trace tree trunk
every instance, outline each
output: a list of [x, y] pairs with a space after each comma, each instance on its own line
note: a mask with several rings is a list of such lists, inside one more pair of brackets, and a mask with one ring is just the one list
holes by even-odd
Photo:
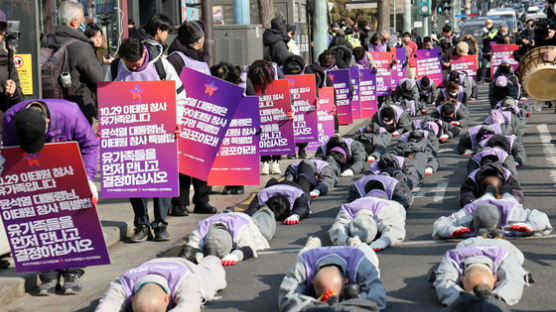
[[270, 28], [271, 26], [271, 21], [274, 17], [274, 5], [273, 0], [257, 0], [260, 21], [263, 26], [263, 28]]
[[389, 33], [390, 31], [390, 0], [378, 0], [378, 31], [380, 31], [384, 33]]

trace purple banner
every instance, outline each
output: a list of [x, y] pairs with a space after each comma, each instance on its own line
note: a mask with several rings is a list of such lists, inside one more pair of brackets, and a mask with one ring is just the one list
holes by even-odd
[[236, 85], [189, 68], [185, 67], [180, 76], [184, 86], [187, 97], [181, 123], [179, 143], [179, 172], [196, 178], [206, 181], [213, 163], [239, 102], [243, 95], [244, 89]]
[[[260, 156], [285, 155], [295, 154], [295, 141], [293, 125], [293, 113], [289, 89], [289, 84], [287, 80], [275, 80], [263, 91], [255, 86], [256, 95], [259, 95], [260, 121], [261, 128], [260, 141]], [[291, 113], [292, 118], [288, 117]]]
[[519, 46], [515, 44], [494, 44], [491, 49], [491, 80], [496, 71], [500, 65], [504, 57], [509, 57], [510, 63], [515, 72], [519, 66], [519, 62], [516, 61], [513, 56], [513, 52], [519, 48]]
[[208, 185], [260, 185], [259, 146], [259, 127], [260, 123], [259, 110], [259, 98], [254, 96], [242, 98], [230, 124], [223, 141], [218, 154], [214, 162], [208, 177]]
[[351, 105], [351, 87], [350, 74], [349, 69], [341, 69], [337, 70], [332, 70], [328, 72], [328, 77], [332, 80], [335, 91], [335, 102], [338, 121], [340, 125], [347, 125], [353, 123], [353, 117]]
[[406, 48], [395, 48], [392, 54], [393, 56], [392, 75], [392, 79], [391, 88], [393, 92], [400, 80], [404, 79], [406, 76], [406, 69], [403, 65], [406, 59]]
[[176, 123], [176, 106], [175, 81], [123, 81], [121, 82], [100, 82], [98, 88], [101, 184], [101, 195], [105, 198], [156, 197], [174, 197], [179, 195], [177, 147], [177, 143], [175, 139]]
[[326, 143], [330, 137], [334, 136], [335, 132], [334, 125], [334, 119], [335, 111], [334, 100], [335, 92], [333, 87], [324, 87], [319, 89], [319, 99], [318, 120], [318, 141], [314, 141], [309, 143], [307, 150], [315, 150], [322, 144]]
[[360, 92], [360, 100], [361, 104], [362, 118], [370, 118], [374, 115], [377, 110], [376, 85], [376, 71], [373, 69], [360, 69], [360, 76], [361, 76], [359, 84]]
[[466, 55], [464, 56], [451, 56], [451, 62], [450, 71], [464, 71], [468, 73], [468, 75], [472, 77], [477, 81], [477, 68], [478, 70], [477, 61], [477, 55]]
[[392, 56], [390, 52], [370, 52], [375, 62], [377, 68], [376, 79], [376, 96], [389, 96], [391, 93], [392, 67]]
[[110, 264], [109, 257], [95, 206], [91, 201], [91, 194], [86, 173], [77, 142], [46, 144], [40, 152], [33, 154], [26, 153], [19, 147], [0, 148], [0, 153], [6, 160], [3, 171], [0, 175], [0, 211], [18, 273], [42, 271]]
[[318, 100], [316, 96], [316, 83], [314, 74], [308, 74], [306, 75], [286, 75], [284, 79], [288, 80], [290, 93], [292, 101], [292, 105], [295, 111], [294, 120], [294, 134], [296, 143], [306, 143], [317, 140], [318, 134], [317, 121], [317, 113], [316, 109]]
[[430, 49], [431, 50], [426, 49], [418, 50], [416, 51], [417, 69], [417, 80], [425, 76], [426, 76], [434, 82], [436, 86], [440, 86], [443, 84], [443, 80], [441, 58], [441, 53], [440, 48]]
[[359, 86], [360, 74], [358, 66], [351, 66], [349, 69], [352, 88], [351, 106], [353, 119], [361, 119], [361, 112], [360, 93]]

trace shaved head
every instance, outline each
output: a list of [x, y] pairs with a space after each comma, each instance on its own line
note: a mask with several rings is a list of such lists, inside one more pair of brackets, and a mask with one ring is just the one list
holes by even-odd
[[344, 282], [343, 277], [338, 267], [334, 265], [326, 266], [319, 269], [314, 278], [313, 283], [314, 288], [316, 296], [319, 297], [327, 290], [333, 291], [336, 295], [336, 296], [340, 296], [343, 286]]
[[142, 286], [136, 294], [132, 301], [132, 310], [135, 312], [166, 312], [169, 302], [169, 297], [163, 289], [162, 287], [157, 284], [153, 283], [149, 283]]
[[466, 270], [466, 272], [463, 277], [463, 287], [465, 291], [473, 291], [473, 289], [476, 285], [483, 284], [487, 285], [491, 290], [494, 289], [494, 285], [497, 279], [496, 275], [494, 275], [489, 267], [485, 265], [481, 264], [474, 264]]

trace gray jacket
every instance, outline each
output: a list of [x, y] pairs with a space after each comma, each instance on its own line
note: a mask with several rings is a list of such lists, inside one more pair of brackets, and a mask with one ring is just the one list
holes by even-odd
[[[307, 308], [328, 307], [327, 303], [320, 302], [314, 297], [310, 296], [310, 290], [307, 286], [307, 272], [305, 264], [301, 255], [312, 248], [306, 247], [300, 251], [295, 264], [291, 267], [289, 272], [282, 281], [279, 292], [279, 311], [300, 311]], [[372, 249], [367, 244], [361, 244], [357, 247], [350, 247], [364, 251], [365, 257], [358, 266], [357, 277], [357, 283], [361, 289], [360, 298], [375, 302], [382, 311], [386, 306], [386, 295], [383, 283], [380, 279], [380, 272], [378, 268], [378, 259]], [[345, 263], [339, 256], [335, 264], [343, 268], [345, 267]]]
[[364, 168], [367, 161], [367, 155], [364, 147], [362, 143], [358, 141], [352, 140], [350, 146], [350, 153], [347, 162], [343, 168], [339, 168], [339, 166], [333, 161], [327, 158], [321, 145], [317, 150], [315, 156], [315, 158], [328, 161], [331, 165], [335, 165], [339, 171], [343, 171], [348, 169], [352, 170], [354, 174], [360, 173]]
[[373, 156], [377, 161], [385, 152], [387, 147], [390, 143], [391, 139], [391, 135], [389, 133], [383, 132], [377, 134], [375, 133], [369, 133], [365, 132], [365, 126], [355, 133], [354, 140], [361, 142], [365, 146], [365, 150], [368, 151], [372, 150], [369, 156]]
[[[493, 293], [504, 300], [509, 305], [514, 305], [520, 300], [525, 284], [524, 277], [527, 273], [523, 268], [524, 257], [522, 253], [508, 241], [499, 239], [487, 239], [478, 237], [468, 239], [461, 242], [456, 245], [456, 249], [460, 249], [477, 246], [495, 247], [504, 248], [508, 252], [498, 266], [496, 273], [498, 280], [494, 287]], [[445, 305], [450, 305], [458, 298], [463, 289], [460, 282], [460, 273], [458, 269], [458, 264], [451, 259], [444, 257], [436, 271], [436, 279], [434, 283], [438, 298], [441, 303]], [[492, 260], [483, 256], [470, 258], [466, 263], [487, 263]]]
[[[333, 165], [329, 165], [322, 167], [318, 172], [317, 168], [309, 158], [308, 160], [303, 160], [303, 162], [312, 166], [317, 174], [317, 186], [314, 188], [320, 191], [320, 195], [325, 195], [338, 183], [339, 170], [338, 166]], [[297, 171], [295, 167], [290, 164], [286, 169], [284, 176], [286, 180], [292, 182], [296, 179], [297, 175]]]

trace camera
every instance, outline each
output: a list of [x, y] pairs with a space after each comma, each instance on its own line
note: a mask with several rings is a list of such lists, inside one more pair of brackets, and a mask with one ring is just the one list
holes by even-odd
[[5, 38], [6, 44], [9, 48], [14, 48], [18, 46], [19, 39], [20, 35], [19, 29], [20, 23], [19, 21], [12, 21], [8, 20], [7, 25], [7, 29], [5, 34]]
[[542, 42], [546, 39], [545, 38], [549, 36], [549, 29], [556, 30], [556, 20], [549, 20], [545, 18], [541, 18], [543, 19], [537, 19], [534, 21], [535, 29], [534, 31], [535, 35], [535, 42]]

